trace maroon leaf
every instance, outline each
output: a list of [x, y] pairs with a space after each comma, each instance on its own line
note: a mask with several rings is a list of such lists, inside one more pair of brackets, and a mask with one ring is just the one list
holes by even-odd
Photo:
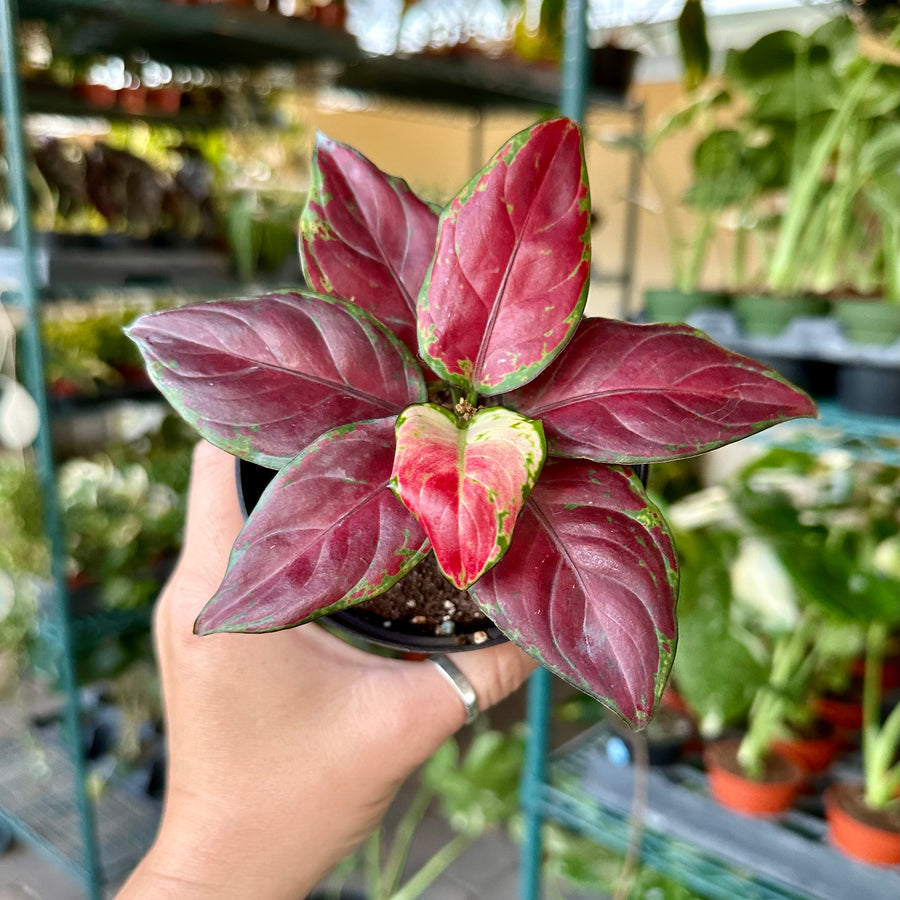
[[513, 543], [502, 560], [470, 589], [479, 604], [503, 632], [547, 668], [595, 698], [636, 727], [645, 726], [662, 691], [674, 656], [676, 637], [675, 609], [678, 583], [674, 545], [662, 515], [648, 500], [639, 480], [629, 470], [578, 460], [548, 462], [520, 516]]
[[394, 457], [394, 418], [348, 425], [323, 435], [276, 476], [263, 495], [235, 543], [223, 583], [199, 616], [194, 630], [201, 635], [216, 632], [266, 632], [290, 627], [383, 593], [428, 553], [428, 541], [413, 515], [397, 500], [387, 485]]
[[559, 353], [580, 319], [586, 298], [590, 264], [589, 199], [580, 132], [576, 124], [565, 118], [535, 125], [512, 138], [441, 214], [436, 254], [418, 300], [419, 351], [436, 373], [462, 387], [487, 396], [500, 393], [527, 383]]
[[541, 424], [499, 407], [481, 410], [465, 423], [459, 423], [453, 412], [435, 404], [415, 404], [403, 412], [396, 423], [397, 444], [391, 486], [403, 503], [416, 514], [431, 542], [441, 571], [461, 590], [465, 590], [506, 553], [520, 509], [537, 479], [545, 458], [545, 446]]
[[403, 180], [385, 174], [354, 149], [318, 134], [313, 158], [312, 183], [308, 201], [300, 220], [301, 254], [306, 280], [313, 289], [355, 302], [368, 310], [400, 337], [413, 353], [417, 353], [416, 298], [435, 250], [438, 215], [430, 206], [418, 199]]
[[171, 309], [141, 317], [127, 331], [143, 353], [151, 377], [176, 410], [208, 440], [236, 456], [280, 469], [322, 432], [347, 423], [393, 415], [411, 403], [425, 399], [424, 379], [409, 351], [373, 317], [349, 303], [310, 293], [279, 293], [252, 299], [224, 300]]
[[551, 456], [586, 457], [600, 462], [626, 463], [673, 459], [696, 455], [742, 438], [789, 419], [817, 415], [814, 401], [770, 368], [720, 346], [703, 333], [685, 325], [637, 325], [599, 318], [585, 319], [558, 362], [525, 387], [504, 397], [504, 405], [543, 422]]

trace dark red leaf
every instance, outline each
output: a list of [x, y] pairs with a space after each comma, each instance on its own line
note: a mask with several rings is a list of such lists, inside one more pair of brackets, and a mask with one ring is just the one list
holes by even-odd
[[396, 414], [408, 405], [425, 398], [424, 380], [412, 355], [383, 325], [354, 305], [312, 293], [280, 293], [249, 299], [223, 300], [171, 309], [141, 317], [127, 330], [145, 357], [149, 374], [176, 410], [209, 441], [241, 458], [277, 469], [288, 462], [320, 434], [339, 425]]
[[415, 196], [404, 180], [385, 174], [355, 149], [318, 134], [313, 160], [312, 181], [308, 202], [300, 220], [301, 254], [306, 280], [313, 289], [358, 303], [390, 328], [416, 354], [416, 298], [435, 250], [438, 214]]
[[265, 632], [291, 627], [380, 594], [403, 576], [428, 553], [429, 543], [414, 516], [401, 504], [387, 486], [394, 458], [394, 418], [349, 425], [324, 434], [274, 478], [236, 540], [224, 582], [199, 616], [195, 629], [200, 634], [228, 631]]
[[599, 318], [585, 319], [557, 362], [525, 387], [504, 397], [504, 404], [543, 423], [551, 455], [583, 457], [602, 462], [623, 463], [673, 459], [696, 455], [742, 438], [789, 419], [817, 415], [814, 401], [770, 368], [720, 346], [703, 333], [686, 325], [638, 325]]
[[674, 544], [660, 511], [648, 500], [639, 479], [628, 470], [579, 460], [563, 460], [547, 464], [520, 516], [513, 541], [505, 556], [470, 589], [481, 607], [504, 633], [550, 670], [598, 700], [637, 728], [646, 724], [663, 689], [674, 656], [676, 639], [675, 611], [678, 581]]
[[535, 125], [512, 138], [450, 204], [440, 218], [437, 253], [419, 297], [418, 320], [420, 353], [435, 372], [467, 390], [473, 387], [478, 394], [491, 395], [510, 390], [530, 380], [558, 354], [580, 320], [586, 298], [590, 261], [589, 194], [580, 133], [576, 124], [565, 118]]

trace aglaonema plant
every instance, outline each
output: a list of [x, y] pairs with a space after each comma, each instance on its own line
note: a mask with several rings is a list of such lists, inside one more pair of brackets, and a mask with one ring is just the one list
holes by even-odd
[[314, 152], [310, 195], [300, 223], [302, 264], [309, 290], [207, 302], [146, 315], [129, 327], [154, 381], [178, 412], [210, 442], [245, 460], [278, 470], [235, 542], [224, 582], [197, 619], [196, 632], [264, 632], [293, 627], [378, 596], [433, 552], [446, 578], [470, 594], [500, 630], [550, 670], [593, 696], [637, 728], [647, 723], [665, 683], [676, 646], [677, 561], [670, 530], [631, 466], [697, 455], [793, 417], [816, 415], [813, 401], [769, 368], [727, 350], [685, 325], [641, 325], [584, 316], [591, 254], [589, 190], [580, 129], [562, 117], [537, 124], [512, 137], [441, 212], [416, 197], [403, 180], [386, 175], [354, 149], [320, 136]]

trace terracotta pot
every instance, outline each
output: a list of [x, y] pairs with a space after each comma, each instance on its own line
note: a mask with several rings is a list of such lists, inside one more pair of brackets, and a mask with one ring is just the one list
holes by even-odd
[[814, 702], [815, 712], [820, 719], [833, 725], [847, 743], [855, 736], [862, 726], [863, 711], [861, 697], [854, 693], [846, 696], [824, 695], [817, 697]]
[[76, 85], [75, 91], [81, 99], [86, 103], [93, 106], [101, 108], [108, 108], [114, 106], [116, 101], [116, 91], [106, 85], [86, 83], [83, 82]]
[[117, 97], [119, 107], [125, 111], [134, 114], [140, 114], [146, 111], [148, 91], [143, 85], [137, 85], [139, 86], [124, 88], [118, 91]]
[[829, 787], [824, 794], [824, 800], [830, 840], [833, 845], [848, 855], [872, 864], [890, 866], [900, 864], [900, 811], [894, 809], [892, 813], [871, 810], [865, 805], [862, 785], [838, 783]]
[[181, 91], [176, 88], [159, 88], [149, 91], [147, 99], [148, 106], [152, 109], [163, 114], [170, 115], [174, 115], [179, 111], [181, 103]]
[[767, 763], [766, 771], [761, 779], [753, 779], [746, 775], [737, 759], [738, 740], [722, 740], [706, 746], [704, 757], [710, 790], [714, 798], [723, 806], [742, 813], [755, 816], [772, 815], [790, 808], [804, 781], [804, 772], [800, 767], [773, 750]]
[[773, 741], [773, 749], [802, 768], [807, 774], [814, 775], [824, 772], [829, 768], [843, 748], [843, 740], [834, 727], [827, 723], [822, 723], [822, 731]]

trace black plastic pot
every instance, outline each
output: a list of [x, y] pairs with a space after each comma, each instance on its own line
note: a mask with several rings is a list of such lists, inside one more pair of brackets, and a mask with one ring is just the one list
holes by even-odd
[[754, 353], [753, 356], [757, 361], [774, 369], [784, 377], [816, 399], [826, 399], [834, 397], [836, 392], [837, 365], [827, 360], [823, 360]]
[[591, 50], [589, 62], [591, 83], [594, 87], [618, 97], [624, 97], [632, 83], [637, 62], [640, 55], [638, 51], [613, 44], [606, 44]]
[[645, 732], [637, 734], [616, 723], [611, 724], [617, 735], [608, 742], [607, 753], [610, 758], [621, 763], [625, 761], [632, 762], [638, 760], [642, 751], [636, 747], [636, 742], [640, 741], [646, 744], [647, 763], [652, 766], [662, 766], [671, 765], [679, 761], [687, 743], [696, 737], [696, 731], [692, 720], [686, 715], [678, 711], [662, 707], [651, 721]]
[[[386, 628], [383, 619], [359, 607], [352, 607], [322, 618], [319, 622], [355, 642], [376, 647], [386, 652], [400, 655], [439, 654], [465, 651], [505, 643], [507, 639], [500, 630], [488, 620], [469, 631], [458, 628], [453, 635], [436, 635], [402, 622], [393, 622]], [[236, 480], [241, 510], [246, 519], [276, 473], [276, 471], [238, 459], [236, 469]], [[391, 591], [403, 592], [402, 579]]]
[[859, 363], [850, 363], [840, 366], [837, 375], [837, 400], [840, 406], [850, 411], [864, 414], [896, 417], [900, 408], [900, 368]]

